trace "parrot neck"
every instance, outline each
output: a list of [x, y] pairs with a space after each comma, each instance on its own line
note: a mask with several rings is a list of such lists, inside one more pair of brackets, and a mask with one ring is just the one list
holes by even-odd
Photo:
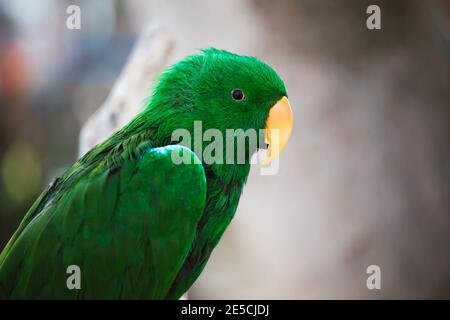
[[208, 172], [210, 178], [215, 180], [224, 186], [231, 185], [238, 185], [243, 186], [247, 179], [250, 169], [250, 163], [246, 163], [242, 164], [213, 164], [209, 165], [207, 164], [203, 164], [208, 179]]
[[[111, 141], [118, 140], [123, 142], [124, 138], [133, 142], [136, 146], [143, 142], [147, 142], [154, 147], [158, 147], [173, 144], [180, 144], [185, 146], [194, 151], [202, 162], [204, 168], [206, 173], [210, 173], [211, 178], [215, 179], [224, 186], [232, 184], [240, 185], [244, 185], [247, 179], [250, 169], [250, 157], [247, 155], [252, 153], [257, 150], [251, 150], [245, 153], [246, 158], [243, 163], [239, 163], [237, 157], [238, 151], [234, 148], [234, 163], [229, 164], [226, 158], [228, 145], [222, 140], [223, 153], [223, 159], [218, 159], [218, 162], [211, 162], [210, 155], [207, 150], [211, 148], [210, 141], [204, 137], [204, 129], [198, 121], [191, 119], [189, 114], [184, 116], [185, 122], [181, 124], [172, 120], [180, 116], [174, 108], [164, 109], [156, 104], [153, 108], [148, 108], [134, 119], [129, 125], [114, 135]], [[183, 128], [180, 135], [174, 141], [173, 134], [181, 127]], [[235, 143], [231, 147], [236, 148]]]

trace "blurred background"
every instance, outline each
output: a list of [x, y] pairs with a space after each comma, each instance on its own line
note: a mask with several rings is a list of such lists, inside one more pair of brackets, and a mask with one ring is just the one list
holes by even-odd
[[[124, 65], [139, 34], [150, 22], [161, 25], [173, 40], [174, 48], [167, 61], [168, 65], [201, 48], [213, 46], [241, 54], [257, 56], [277, 70], [285, 82], [294, 111], [295, 123], [293, 135], [280, 161], [278, 175], [263, 176], [253, 168], [234, 220], [213, 254], [205, 270], [190, 292], [190, 299], [243, 299], [450, 298], [450, 1], [379, 1], [285, 0], [276, 2], [267, 0], [194, 1], [132, 0], [56, 1], [0, 0], [0, 249], [5, 244], [34, 200], [51, 180], [77, 160], [80, 129], [92, 113], [102, 105]], [[66, 29], [67, 7], [73, 3], [81, 7], [81, 30]], [[371, 3], [381, 7], [381, 30], [368, 30], [366, 9]], [[381, 268], [381, 290], [368, 290], [366, 268], [373, 263]]]

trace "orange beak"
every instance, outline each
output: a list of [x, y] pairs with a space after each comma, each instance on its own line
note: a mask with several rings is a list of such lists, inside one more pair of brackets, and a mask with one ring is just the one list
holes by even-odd
[[293, 113], [289, 102], [287, 98], [283, 97], [271, 108], [266, 122], [265, 131], [265, 139], [267, 144], [269, 144], [268, 151], [268, 158], [263, 161], [260, 165], [267, 165], [279, 156], [284, 149], [289, 139], [293, 125]]

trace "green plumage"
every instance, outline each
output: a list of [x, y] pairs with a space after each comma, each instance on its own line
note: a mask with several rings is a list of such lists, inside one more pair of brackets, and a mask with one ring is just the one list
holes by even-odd
[[[180, 127], [186, 129], [194, 136], [193, 121], [202, 121], [203, 130], [217, 128], [225, 133], [225, 129], [263, 129], [270, 107], [286, 93], [283, 83], [273, 70], [256, 58], [241, 56], [214, 49], [208, 49], [197, 55], [187, 57], [162, 74], [145, 110], [122, 129], [94, 148], [51, 184], [32, 206], [0, 256], [0, 298], [46, 298], [81, 299], [124, 298], [177, 299], [189, 288], [202, 271], [210, 255], [235, 213], [241, 193], [250, 169], [248, 160], [242, 164], [204, 164], [191, 149], [173, 144], [171, 133]], [[68, 276], [66, 272], [68, 265], [79, 265], [81, 270], [81, 290], [69, 290], [66, 285]], [[194, 159], [193, 164], [174, 164], [170, 156], [173, 150]], [[244, 101], [234, 101], [229, 93], [235, 88], [242, 88], [247, 95]]]

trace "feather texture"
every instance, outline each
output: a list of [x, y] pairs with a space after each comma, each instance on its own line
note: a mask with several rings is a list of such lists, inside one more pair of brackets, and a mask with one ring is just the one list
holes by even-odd
[[[286, 93], [283, 82], [271, 68], [256, 58], [236, 55], [222, 50], [209, 49], [178, 62], [162, 74], [146, 109], [127, 125], [90, 151], [50, 185], [35, 202], [0, 255], [0, 298], [49, 298], [82, 299], [124, 298], [177, 299], [190, 287], [200, 274], [214, 249], [234, 215], [250, 169], [249, 158], [242, 164], [201, 163], [201, 156], [188, 148], [174, 145], [170, 134], [181, 127], [195, 137], [194, 121], [202, 121], [203, 129], [216, 128], [225, 135], [227, 129], [263, 129], [270, 107]], [[81, 269], [81, 290], [69, 290], [66, 285], [68, 265], [78, 265]], [[173, 151], [186, 154], [193, 159], [192, 164], [174, 164], [170, 158]], [[245, 92], [245, 100], [236, 102], [230, 94], [235, 87]]]

